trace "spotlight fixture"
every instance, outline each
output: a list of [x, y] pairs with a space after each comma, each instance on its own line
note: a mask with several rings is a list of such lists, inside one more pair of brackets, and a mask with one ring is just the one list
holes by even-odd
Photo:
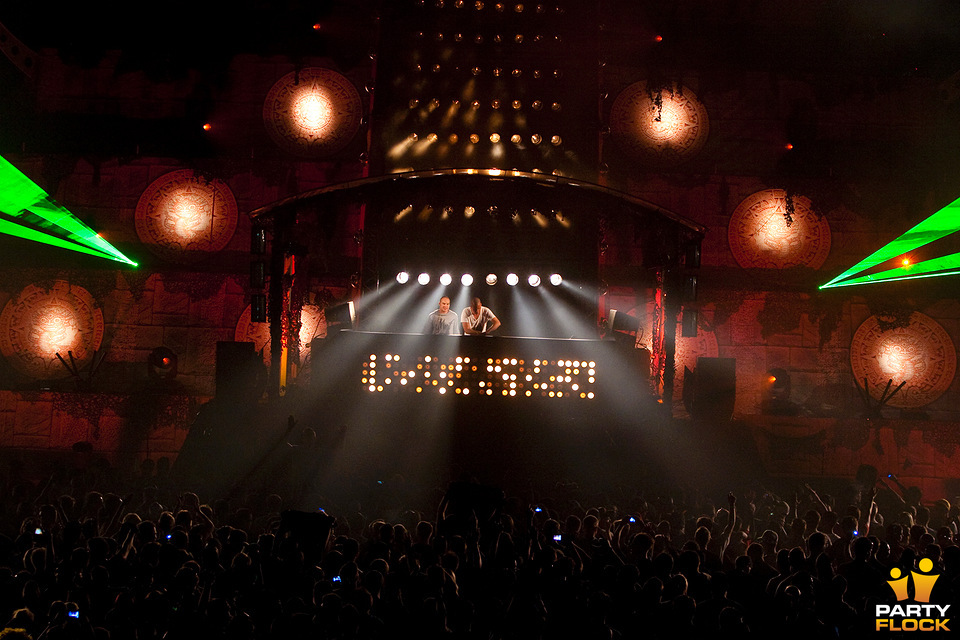
[[509, 273], [506, 278], [506, 281], [509, 286], [514, 286], [518, 284], [519, 278], [517, 274], [513, 273]]
[[551, 285], [555, 286], [559, 286], [563, 280], [560, 274], [556, 273], [552, 273], [549, 278]]
[[408, 282], [410, 277], [409, 273], [405, 271], [402, 271], [397, 274], [396, 279], [397, 282], [402, 285]]
[[791, 389], [791, 379], [789, 374], [784, 368], [772, 368], [767, 372], [765, 382], [762, 386], [761, 412], [770, 415], [795, 415], [799, 412], [797, 405], [790, 401]]
[[430, 275], [424, 272], [419, 275], [417, 280], [419, 284], [424, 286], [430, 283]]
[[178, 372], [178, 359], [177, 354], [167, 347], [157, 347], [152, 351], [148, 357], [148, 372], [151, 378], [161, 380], [169, 380], [175, 378]]
[[491, 286], [496, 284], [498, 280], [497, 276], [493, 273], [490, 273], [486, 276], [485, 281], [486, 283]]
[[440, 276], [439, 280], [441, 285], [445, 286], [449, 286], [452, 282], [452, 278], [449, 273], [445, 273]]
[[463, 274], [461, 278], [461, 284], [466, 287], [468, 287], [472, 285], [474, 281], [473, 275], [469, 274]]
[[533, 274], [528, 277], [528, 284], [532, 287], [537, 287], [542, 283], [540, 278], [538, 274]]

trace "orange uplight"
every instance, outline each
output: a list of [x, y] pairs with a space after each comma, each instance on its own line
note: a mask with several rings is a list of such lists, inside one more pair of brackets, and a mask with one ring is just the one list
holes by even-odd
[[794, 148], [792, 144], [791, 143], [787, 143], [784, 148], [787, 150], [791, 150]]
[[209, 123], [205, 123], [204, 125], [203, 123], [203, 128], [205, 131], [209, 131], [212, 129], [212, 125]]
[[910, 259], [908, 258], [903, 258], [902, 263], [903, 266], [905, 267], [910, 265]]
[[313, 30], [317, 31], [321, 30], [322, 26], [320, 23], [316, 23], [312, 25]]
[[777, 380], [776, 376], [770, 375], [767, 380], [768, 384], [774, 384]]
[[654, 39], [655, 39], [656, 42], [662, 42], [663, 38], [661, 35], [656, 35]]

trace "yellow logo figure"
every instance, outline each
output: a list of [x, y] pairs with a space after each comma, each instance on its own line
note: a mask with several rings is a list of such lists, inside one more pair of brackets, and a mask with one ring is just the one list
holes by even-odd
[[909, 576], [900, 577], [902, 573], [899, 567], [895, 567], [890, 570], [890, 576], [895, 579], [887, 581], [894, 592], [898, 601], [906, 600], [909, 598], [907, 590], [909, 580]]
[[915, 572], [911, 572], [914, 584], [915, 595], [913, 600], [923, 603], [928, 603], [930, 600], [930, 595], [934, 585], [938, 579], [940, 575], [922, 575], [929, 573], [933, 568], [933, 561], [928, 558], [924, 558], [919, 561], [918, 567], [923, 574]]
[[922, 573], [911, 571], [910, 576], [902, 576], [901, 568], [895, 567], [890, 570], [890, 575], [893, 580], [886, 581], [894, 592], [898, 601], [909, 600], [907, 588], [912, 575], [914, 590], [914, 600], [919, 603], [929, 603], [932, 589], [940, 575], [927, 575], [933, 568], [933, 561], [928, 558], [922, 558], [917, 566]]

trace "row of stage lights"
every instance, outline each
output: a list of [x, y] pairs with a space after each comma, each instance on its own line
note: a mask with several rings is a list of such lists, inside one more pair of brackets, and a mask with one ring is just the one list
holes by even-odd
[[[422, 286], [428, 285], [432, 279], [430, 273], [422, 272], [416, 277], [416, 282]], [[515, 273], [511, 272], [506, 275], [505, 281], [508, 286], [515, 286], [519, 284], [521, 278]], [[402, 285], [411, 281], [412, 277], [408, 271], [400, 271], [396, 277], [396, 281]], [[473, 286], [474, 281], [474, 275], [465, 272], [460, 279], [461, 285], [465, 287]], [[542, 283], [541, 276], [532, 273], [527, 279], [527, 284], [532, 287], [539, 287]], [[563, 281], [562, 275], [553, 272], [546, 280], [553, 286], [559, 286]], [[437, 278], [442, 286], [450, 286], [453, 281], [452, 274], [444, 273]], [[492, 286], [496, 285], [499, 280], [497, 274], [489, 273], [484, 279], [485, 284]]]
[[[433, 98], [428, 101], [421, 102], [419, 98], [412, 98], [408, 103], [409, 109], [415, 109], [422, 106], [426, 109], [428, 113], [440, 108], [442, 104], [439, 98]], [[529, 105], [534, 111], [540, 111], [547, 107], [552, 111], [559, 112], [563, 109], [561, 102], [552, 102], [548, 104], [542, 100], [536, 99], [530, 102]], [[510, 106], [515, 110], [520, 110], [523, 106], [523, 102], [517, 99], [512, 101], [493, 99], [490, 104], [492, 109], [498, 110], [502, 107]], [[469, 102], [463, 101], [467, 106], [473, 110], [477, 110], [481, 108], [482, 104], [479, 100], [473, 100]], [[448, 109], [451, 111], [461, 108], [461, 100], [455, 99], [450, 102]]]
[[[458, 73], [462, 71], [469, 72], [471, 76], [476, 77], [489, 73], [496, 78], [505, 78], [509, 75], [516, 79], [524, 77], [524, 70], [518, 67], [512, 69], [501, 67], [489, 67], [485, 69], [477, 65], [470, 66], [460, 65], [455, 62], [447, 65], [436, 63], [425, 65], [421, 63], [413, 63], [413, 70], [418, 73], [429, 71], [436, 74], [444, 72], [449, 76], [451, 71]], [[564, 74], [562, 69], [546, 69], [534, 68], [527, 71], [527, 77], [536, 80], [562, 79]]]
[[[537, 145], [541, 144], [544, 140], [543, 136], [537, 133], [530, 135], [530, 144]], [[492, 144], [500, 144], [503, 138], [499, 133], [494, 132], [489, 135], [489, 139]], [[519, 146], [523, 143], [523, 137], [519, 134], [513, 134], [510, 138], [510, 142]], [[561, 136], [557, 135], [550, 136], [549, 142], [554, 146], [558, 146], [563, 143]], [[431, 143], [436, 142], [440, 137], [435, 133], [429, 133], [424, 137], [424, 141]], [[476, 144], [480, 143], [481, 137], [479, 134], [473, 133], [467, 138], [471, 143]], [[449, 135], [448, 140], [450, 144], [457, 144], [459, 141], [459, 136], [455, 133]], [[408, 136], [409, 143], [420, 141], [420, 135], [414, 132]]]
[[477, 11], [481, 11], [485, 8], [490, 8], [500, 13], [503, 13], [511, 9], [516, 13], [522, 13], [526, 10], [538, 14], [545, 14], [552, 10], [557, 13], [563, 13], [563, 8], [558, 5], [549, 6], [544, 4], [526, 5], [522, 3], [508, 3], [500, 2], [486, 3], [482, 0], [474, 0], [471, 2], [468, 0], [432, 0], [432, 3], [427, 0], [419, 0], [418, 4], [422, 7], [432, 6], [438, 9], [442, 9], [446, 7], [451, 7], [459, 9], [472, 8]]

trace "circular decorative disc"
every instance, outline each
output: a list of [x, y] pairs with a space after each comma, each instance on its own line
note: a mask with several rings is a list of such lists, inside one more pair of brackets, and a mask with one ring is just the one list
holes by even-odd
[[702, 148], [708, 136], [709, 122], [706, 109], [691, 90], [675, 86], [652, 92], [648, 90], [646, 82], [641, 81], [630, 85], [618, 95], [612, 106], [610, 114], [611, 131], [617, 144], [627, 152], [644, 159], [660, 163], [675, 164], [691, 158]]
[[91, 361], [103, 338], [104, 324], [102, 313], [90, 293], [81, 287], [57, 279], [49, 289], [36, 284], [29, 285], [7, 303], [0, 315], [0, 351], [13, 367], [32, 378], [41, 379], [67, 378], [70, 374], [57, 358], [57, 352], [69, 364], [71, 352], [74, 364], [81, 369]]
[[182, 170], [169, 173], [155, 180], [142, 194], [137, 205], [135, 217], [138, 237], [158, 256], [176, 262], [193, 262], [213, 252], [222, 250], [232, 238], [237, 226], [238, 212], [236, 200], [227, 186], [219, 180], [208, 182], [196, 176], [192, 170]]
[[890, 392], [902, 382], [906, 384], [886, 404], [890, 406], [905, 408], [922, 407], [934, 401], [949, 388], [955, 377], [957, 356], [954, 344], [942, 326], [933, 319], [919, 312], [913, 312], [908, 326], [881, 331], [877, 316], [868, 317], [855, 332], [850, 349], [851, 364], [855, 380], [862, 385], [865, 377], [872, 398], [878, 401], [891, 379]]
[[362, 114], [362, 105], [359, 94], [353, 84], [345, 77], [331, 70], [322, 68], [306, 68], [298, 72], [290, 72], [273, 85], [264, 102], [263, 119], [268, 132], [273, 140], [281, 147], [295, 154], [314, 157], [331, 155], [345, 147], [358, 131]]
[[[305, 362], [309, 356], [314, 338], [326, 338], [327, 328], [324, 312], [320, 306], [311, 304], [302, 306], [301, 313], [300, 345], [299, 346], [301, 362]], [[262, 351], [265, 363], [269, 361], [271, 351], [269, 323], [257, 323], [251, 322], [251, 307], [248, 305], [239, 318], [235, 331], [235, 341], [242, 342], [253, 342], [257, 351]]]
[[783, 268], [806, 266], [816, 269], [821, 267], [829, 254], [831, 243], [830, 228], [825, 217], [818, 217], [812, 210], [810, 200], [802, 196], [793, 196], [794, 210], [791, 224], [787, 223], [785, 216], [787, 208], [786, 192], [781, 189], [768, 189], [753, 194], [744, 200], [732, 214], [728, 229], [729, 245], [737, 262], [744, 268]]

